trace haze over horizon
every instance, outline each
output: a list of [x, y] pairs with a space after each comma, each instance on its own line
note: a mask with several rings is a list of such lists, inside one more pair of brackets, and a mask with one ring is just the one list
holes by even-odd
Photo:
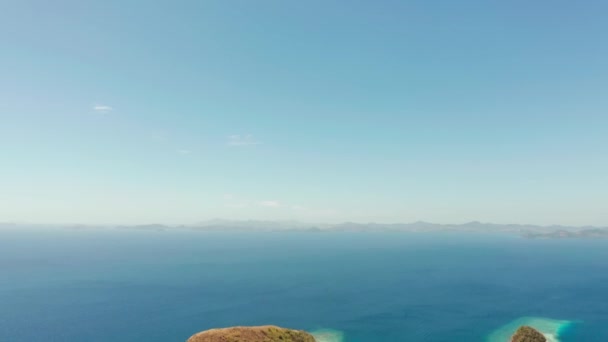
[[0, 3], [0, 157], [0, 222], [116, 224], [185, 223], [215, 218], [320, 222], [481, 222], [608, 226], [608, 95], [607, 2], [529, 1], [494, 2], [469, 0], [440, 4], [423, 1], [340, 2], [334, 1], [281, 2], [213, 1], [155, 2], [112, 0], [92, 3], [70, 0], [57, 2], [25, 1]]
[[[161, 222], [144, 222], [127, 224], [118, 222], [101, 224], [93, 224], [82, 222], [64, 222], [60, 223], [38, 222], [6, 222], [0, 221], [0, 229], [31, 228], [39, 229], [44, 228], [62, 229], [83, 228], [116, 228], [154, 230], [187, 229], [198, 229], [216, 231], [261, 231], [265, 232], [272, 231], [357, 231], [374, 232], [391, 231], [398, 232], [443, 231], [460, 232], [467, 231], [481, 233], [485, 232], [490, 233], [496, 232], [557, 234], [564, 231], [569, 232], [586, 232], [596, 238], [608, 236], [608, 226], [584, 225], [567, 225], [555, 224], [543, 225], [518, 222], [502, 223], [476, 221], [443, 223], [423, 221], [404, 222], [344, 221], [327, 222], [313, 221], [283, 220], [236, 220], [215, 218], [208, 220], [202, 220], [195, 222], [177, 222], [173, 223]], [[575, 235], [570, 237], [579, 237], [582, 235]]]

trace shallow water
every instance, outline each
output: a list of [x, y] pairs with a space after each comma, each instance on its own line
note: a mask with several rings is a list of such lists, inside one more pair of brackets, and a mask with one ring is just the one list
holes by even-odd
[[536, 317], [522, 317], [507, 324], [488, 336], [487, 342], [500, 342], [509, 341], [510, 337], [514, 334], [519, 327], [524, 326], [529, 326], [542, 333], [546, 337], [548, 342], [560, 342], [560, 337], [566, 333], [568, 329], [572, 327], [574, 323], [566, 320], [556, 320], [548, 318]]

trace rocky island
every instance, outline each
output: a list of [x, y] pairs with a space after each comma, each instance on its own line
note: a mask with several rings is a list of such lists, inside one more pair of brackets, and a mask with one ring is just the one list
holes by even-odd
[[[313, 335], [305, 331], [288, 329], [270, 325], [266, 326], [234, 327], [207, 330], [196, 334], [190, 337], [186, 342], [318, 342]], [[520, 326], [510, 339], [505, 338], [504, 342], [548, 342], [547, 338], [537, 330], [529, 326]], [[334, 339], [321, 338], [321, 341], [329, 341]], [[343, 340], [340, 338], [335, 341]]]
[[315, 342], [315, 338], [310, 334], [304, 331], [287, 329], [274, 326], [258, 326], [254, 327], [234, 327], [219, 329], [212, 329], [198, 333], [189, 338], [186, 342], [276, 342]]
[[546, 342], [547, 340], [543, 334], [531, 327], [527, 326], [522, 326], [516, 331], [511, 340], [511, 342]]

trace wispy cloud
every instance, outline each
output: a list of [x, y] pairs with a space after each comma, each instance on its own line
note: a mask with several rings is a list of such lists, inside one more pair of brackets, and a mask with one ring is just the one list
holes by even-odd
[[224, 205], [225, 207], [239, 209], [249, 207], [251, 203], [251, 201], [229, 193], [222, 195]]
[[180, 149], [176, 151], [179, 155], [187, 155], [191, 154], [191, 151], [186, 149]]
[[281, 207], [281, 203], [279, 201], [271, 200], [266, 200], [258, 202], [258, 205], [265, 207], [270, 207], [274, 208]]
[[97, 104], [93, 106], [93, 110], [98, 113], [108, 113], [114, 110], [114, 108], [110, 106], [106, 105]]
[[232, 135], [228, 136], [228, 140], [227, 144], [230, 146], [247, 146], [258, 145], [262, 143], [258, 141], [250, 134], [245, 135], [241, 135], [235, 134], [236, 135]]
[[312, 208], [307, 206], [303, 206], [299, 204], [292, 203], [276, 200], [265, 200], [253, 199], [250, 197], [244, 197], [240, 195], [231, 193], [225, 193], [220, 197], [224, 207], [236, 210], [246, 210], [263, 214], [282, 215], [290, 215], [290, 217], [312, 218], [319, 219], [326, 219], [335, 217], [340, 213], [332, 208]]
[[278, 208], [285, 207], [283, 203], [276, 200], [252, 200], [252, 199], [229, 193], [227, 193], [222, 196], [222, 200], [225, 206], [234, 208], [257, 207], [274, 208]]

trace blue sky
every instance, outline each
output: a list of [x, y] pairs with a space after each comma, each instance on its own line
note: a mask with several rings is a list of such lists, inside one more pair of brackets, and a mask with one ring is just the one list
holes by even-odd
[[608, 225], [608, 26], [606, 1], [476, 1], [109, 1], [4, 1], [0, 5], [0, 221], [110, 223], [189, 223], [212, 218], [320, 221], [426, 221], [455, 223], [476, 220], [506, 223]]

